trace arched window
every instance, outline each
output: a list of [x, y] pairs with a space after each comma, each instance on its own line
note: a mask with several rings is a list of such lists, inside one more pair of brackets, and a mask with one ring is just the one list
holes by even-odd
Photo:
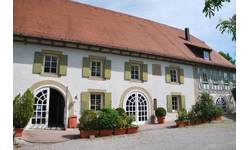
[[227, 106], [226, 99], [222, 96], [221, 95], [217, 97], [216, 101], [216, 105], [222, 107], [224, 111], [224, 113], [227, 113]]

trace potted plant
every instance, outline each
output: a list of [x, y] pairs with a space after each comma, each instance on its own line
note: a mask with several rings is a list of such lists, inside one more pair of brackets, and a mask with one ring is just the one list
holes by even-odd
[[183, 108], [182, 111], [178, 111], [178, 118], [179, 119], [175, 120], [177, 128], [178, 127], [183, 127], [187, 126], [187, 125], [190, 120], [189, 121], [187, 117], [187, 113], [186, 109]]
[[100, 136], [106, 136], [111, 135], [113, 131], [114, 125], [120, 122], [121, 121], [121, 117], [119, 115], [118, 111], [116, 111], [116, 110], [109, 107], [103, 107], [99, 112], [98, 110], [98, 114], [97, 123], [100, 129]]
[[139, 126], [131, 123], [134, 121], [135, 121], [135, 115], [134, 114], [130, 114], [130, 115], [126, 117], [127, 125], [127, 134], [137, 133], [138, 131]]
[[118, 111], [120, 118], [121, 116], [121, 121], [117, 122], [115, 126], [114, 133], [115, 135], [126, 134], [127, 130], [127, 126], [126, 128], [127, 123], [126, 118], [127, 118], [127, 114], [126, 114], [124, 109], [122, 108], [118, 108], [114, 110]]
[[13, 105], [13, 125], [15, 128], [15, 137], [22, 137], [23, 132], [25, 127], [26, 127], [29, 122], [30, 119], [34, 113], [34, 110], [33, 105], [35, 101], [34, 95], [28, 88], [27, 90], [21, 97], [18, 95], [14, 98]]
[[157, 118], [157, 120], [159, 124], [163, 124], [165, 121], [166, 111], [163, 107], [159, 107], [155, 110], [155, 114]]
[[195, 124], [196, 119], [197, 121], [194, 111], [190, 111], [189, 113], [188, 111], [188, 120], [190, 120], [190, 122], [188, 122], [188, 125], [192, 125]]
[[196, 105], [192, 105], [192, 111], [194, 111], [195, 116], [196, 120], [195, 118], [196, 121], [196, 124], [198, 124], [202, 123], [202, 117], [201, 110], [200, 101], [198, 101], [194, 104]]
[[79, 119], [79, 126], [78, 128], [80, 132], [80, 137], [83, 138], [90, 137], [88, 136], [93, 135], [97, 136], [98, 134], [97, 116], [96, 112], [93, 110], [85, 110], [84, 112], [83, 110], [81, 117]]
[[203, 119], [203, 123], [207, 122], [212, 120], [213, 116], [213, 108], [215, 105], [212, 99], [211, 98], [210, 94], [203, 92], [200, 97], [199, 100], [200, 102], [202, 115]]
[[215, 106], [217, 107], [216, 111], [217, 110], [215, 114], [215, 118], [214, 116], [215, 120], [221, 120], [222, 117], [221, 117], [224, 112], [223, 108], [219, 106]]

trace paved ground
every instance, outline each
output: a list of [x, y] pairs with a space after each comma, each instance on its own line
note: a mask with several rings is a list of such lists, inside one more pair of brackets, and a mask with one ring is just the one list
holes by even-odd
[[[37, 135], [32, 134], [32, 130], [25, 130], [25, 134], [23, 138], [36, 140], [40, 139], [48, 142], [49, 139], [54, 140], [69, 140], [65, 142], [56, 143], [52, 142], [45, 144], [32, 143], [24, 141], [21, 145], [21, 149], [92, 149], [90, 150], [99, 149], [165, 149], [236, 149], [236, 115], [226, 115], [222, 117], [222, 121], [215, 121], [208, 124], [204, 124], [182, 128], [173, 128], [173, 122], [166, 122], [164, 125], [156, 124], [141, 125], [139, 133], [131, 135], [126, 135], [106, 137], [101, 137], [93, 139], [80, 139], [78, 129], [67, 129], [67, 131], [55, 131], [49, 130], [49, 132], [42, 130], [35, 130]], [[102, 143], [106, 143], [103, 146]], [[160, 145], [156, 145], [157, 142]]]

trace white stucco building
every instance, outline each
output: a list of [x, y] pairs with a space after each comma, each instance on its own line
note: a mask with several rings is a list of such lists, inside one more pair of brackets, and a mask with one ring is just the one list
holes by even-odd
[[21, 2], [14, 0], [13, 27], [13, 97], [20, 93], [21, 94], [29, 88], [37, 98], [34, 106], [35, 112], [27, 128], [45, 128], [49, 126], [67, 126], [69, 116], [75, 115], [79, 118], [83, 110], [88, 109], [98, 110], [102, 107], [107, 106], [114, 108], [124, 108], [128, 115], [132, 113], [136, 115], [136, 124], [155, 122], [154, 109], [158, 107], [164, 107], [167, 111], [166, 121], [176, 119], [177, 111], [183, 108], [189, 110], [196, 100], [200, 90], [197, 68], [204, 66], [208, 68], [223, 68], [231, 75], [235, 74], [236, 67], [222, 57], [203, 42], [192, 36], [186, 31], [140, 18], [70, 1], [47, 0], [36, 2], [25, 0]]

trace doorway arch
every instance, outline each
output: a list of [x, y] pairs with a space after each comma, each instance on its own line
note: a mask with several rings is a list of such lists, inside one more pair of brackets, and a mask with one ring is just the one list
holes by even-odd
[[[73, 115], [74, 113], [74, 109], [72, 101], [73, 101], [72, 98], [70, 91], [67, 90], [67, 87], [66, 87], [58, 82], [50, 80], [44, 80], [46, 81], [41, 81], [34, 84], [29, 88], [34, 94], [35, 97], [37, 94], [45, 89], [47, 90], [47, 97], [46, 97], [48, 101], [47, 106], [48, 120], [49, 118], [49, 108], [50, 96], [50, 92], [51, 90], [55, 92], [60, 95], [61, 95], [60, 101], [62, 102], [63, 100], [64, 104], [63, 122], [65, 130], [66, 129], [68, 124], [68, 116]], [[30, 121], [28, 125], [28, 128], [47, 128], [48, 126], [49, 120], [43, 125], [32, 125], [32, 119], [30, 119]], [[62, 105], [58, 104], [62, 107], [63, 105], [61, 104]], [[48, 92], [49, 90], [49, 94]], [[34, 124], [34, 121], [33, 122]]]
[[217, 98], [215, 100], [215, 104], [218, 106], [222, 107], [224, 111], [224, 114], [227, 114], [228, 112], [227, 106], [227, 102], [225, 97], [221, 95], [217, 96]]
[[137, 124], [150, 123], [150, 103], [148, 98], [146, 94], [139, 90], [131, 90], [125, 97], [123, 103], [123, 108], [129, 117], [132, 114], [136, 115], [135, 116], [135, 123]]

